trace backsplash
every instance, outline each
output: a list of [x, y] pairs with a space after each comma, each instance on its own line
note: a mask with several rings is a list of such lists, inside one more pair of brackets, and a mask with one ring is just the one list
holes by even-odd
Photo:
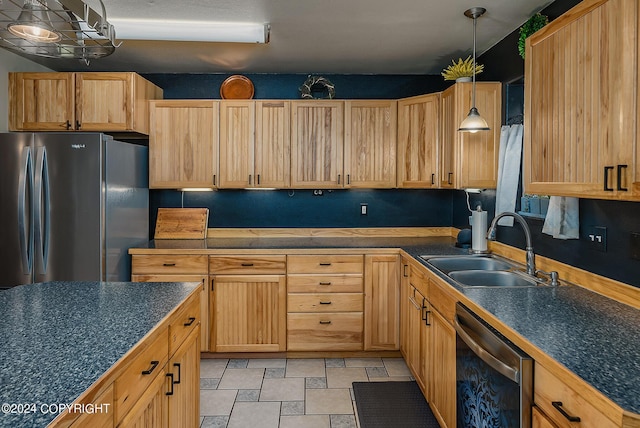
[[[452, 215], [452, 191], [444, 190], [323, 190], [323, 196], [315, 196], [312, 189], [304, 190], [276, 190], [270, 191], [248, 190], [220, 190], [212, 192], [186, 192], [167, 190], [154, 190], [150, 192], [151, 233], [152, 237], [158, 207], [206, 207], [210, 210], [209, 227], [242, 228], [290, 227], [294, 228], [349, 227], [393, 227], [450, 226]], [[366, 216], [360, 214], [360, 203], [366, 203], [368, 212]]]

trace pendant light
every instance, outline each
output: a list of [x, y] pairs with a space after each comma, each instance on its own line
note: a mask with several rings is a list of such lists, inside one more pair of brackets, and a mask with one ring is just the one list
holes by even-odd
[[465, 16], [473, 20], [473, 50], [472, 95], [472, 104], [468, 115], [461, 124], [458, 130], [459, 131], [474, 133], [483, 130], [490, 130], [490, 129], [486, 121], [479, 113], [476, 107], [476, 79], [475, 75], [476, 61], [476, 29], [477, 19], [485, 13], [487, 9], [480, 7], [476, 7], [468, 9], [464, 13]]
[[60, 41], [61, 37], [60, 33], [54, 29], [48, 14], [49, 9], [46, 4], [46, 0], [25, 0], [23, 7], [16, 21], [9, 24], [7, 28], [13, 35], [29, 41], [41, 43], [52, 43]]

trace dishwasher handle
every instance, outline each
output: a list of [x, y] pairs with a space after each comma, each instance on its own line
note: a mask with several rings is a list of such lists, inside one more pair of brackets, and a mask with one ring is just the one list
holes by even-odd
[[[468, 332], [469, 327], [463, 325], [460, 321], [459, 314], [456, 314], [454, 321], [454, 327], [457, 333], [460, 337], [475, 354], [487, 364], [500, 373], [511, 380], [516, 383], [520, 383], [520, 372], [518, 368], [513, 367], [497, 358], [480, 343], [473, 338]], [[485, 329], [485, 327], [478, 323], [477, 327], [480, 328]]]

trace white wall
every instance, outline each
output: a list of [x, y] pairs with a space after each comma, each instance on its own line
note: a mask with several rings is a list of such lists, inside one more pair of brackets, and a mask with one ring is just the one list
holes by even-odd
[[18, 71], [22, 71], [26, 72], [31, 71], [53, 71], [9, 51], [5, 49], [0, 48], [0, 132], [8, 132], [8, 72]]

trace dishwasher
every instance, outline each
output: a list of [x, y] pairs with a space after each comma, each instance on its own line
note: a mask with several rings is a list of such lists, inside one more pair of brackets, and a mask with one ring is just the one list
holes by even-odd
[[455, 326], [456, 332], [456, 400], [457, 427], [468, 428], [512, 428], [516, 427], [531, 428], [531, 414], [533, 383], [533, 360], [526, 354], [461, 303], [456, 303]]

